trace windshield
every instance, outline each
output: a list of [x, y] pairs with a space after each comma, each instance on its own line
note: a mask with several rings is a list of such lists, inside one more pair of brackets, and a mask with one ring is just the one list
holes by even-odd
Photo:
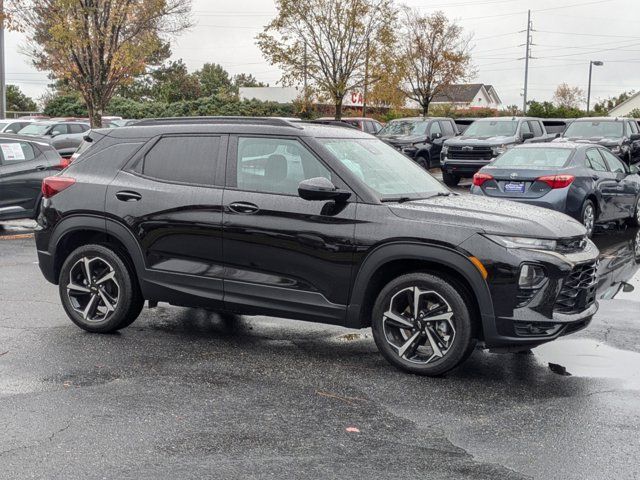
[[378, 132], [378, 135], [400, 135], [404, 136], [417, 135], [425, 135], [428, 123], [425, 121], [418, 121], [396, 120], [389, 123]]
[[509, 136], [515, 136], [518, 122], [513, 120], [477, 120], [468, 127], [464, 132], [463, 137], [467, 137], [471, 136], [478, 137]]
[[492, 167], [509, 168], [546, 169], [563, 168], [575, 150], [567, 148], [511, 148], [491, 163]]
[[44, 124], [32, 124], [28, 125], [19, 131], [18, 133], [22, 135], [44, 135], [49, 129], [52, 125]]
[[0, 131], [5, 128], [5, 127], [9, 125], [9, 122], [0, 122]]
[[368, 186], [379, 194], [381, 200], [424, 198], [439, 194], [448, 192], [437, 180], [414, 162], [385, 143], [376, 139], [318, 139], [341, 162]]
[[618, 138], [623, 137], [623, 123], [615, 121], [575, 121], [567, 129], [564, 134], [565, 137], [569, 137], [590, 138], [594, 137], [603, 138]]

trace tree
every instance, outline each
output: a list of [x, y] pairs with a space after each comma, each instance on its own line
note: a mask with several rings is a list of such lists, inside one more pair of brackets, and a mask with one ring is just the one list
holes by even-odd
[[182, 31], [190, 26], [189, 17], [192, 0], [7, 0], [5, 4], [13, 26], [24, 31], [28, 39], [27, 50], [36, 68], [51, 71], [55, 78], [65, 80], [81, 94], [86, 104], [92, 126], [100, 126], [102, 113], [119, 86], [128, 84], [136, 76], [145, 71], [145, 67], [166, 45], [164, 38]]
[[233, 76], [233, 84], [235, 89], [237, 90], [242, 87], [265, 87], [269, 85], [258, 81], [254, 76], [250, 74], [241, 73]]
[[462, 27], [450, 21], [441, 11], [425, 16], [416, 10], [405, 9], [405, 29], [400, 38], [398, 61], [404, 73], [402, 77], [405, 95], [419, 104], [422, 108], [424, 116], [428, 115], [430, 105], [434, 97], [451, 85], [471, 78], [474, 73], [471, 66], [470, 43], [471, 37], [464, 37]]
[[36, 110], [37, 106], [34, 100], [24, 94], [20, 89], [20, 88], [14, 85], [7, 85], [6, 90], [6, 108], [8, 111], [27, 112], [31, 112]]
[[151, 73], [148, 95], [151, 100], [170, 103], [185, 100], [195, 100], [201, 96], [201, 86], [199, 80], [196, 75], [189, 73], [186, 66], [183, 61], [180, 59], [176, 61], [172, 61], [167, 64], [160, 67]]
[[557, 87], [552, 100], [560, 107], [578, 109], [585, 100], [584, 91], [578, 87], [571, 87], [566, 83], [562, 83]]
[[195, 72], [194, 74], [199, 81], [201, 90], [204, 96], [213, 96], [221, 94], [228, 94], [233, 92], [233, 82], [228, 72], [219, 64], [205, 63], [201, 69]]
[[[364, 83], [367, 45], [373, 53], [391, 48], [394, 42], [394, 23], [396, 15], [392, 0], [276, 0], [277, 15], [257, 38], [257, 43], [263, 54], [272, 65], [276, 65], [284, 71], [282, 83], [286, 85], [301, 85], [306, 77], [317, 93], [328, 98], [335, 105], [335, 119], [341, 119], [343, 98], [348, 91], [362, 88]], [[378, 56], [370, 57], [372, 72]]]

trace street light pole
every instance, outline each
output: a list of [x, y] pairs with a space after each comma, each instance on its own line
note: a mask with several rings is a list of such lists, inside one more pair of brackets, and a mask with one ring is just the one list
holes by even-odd
[[604, 62], [600, 61], [590, 61], [589, 68], [588, 92], [587, 97], [587, 108], [586, 112], [588, 116], [590, 109], [591, 86], [592, 80], [592, 68], [594, 65], [597, 66], [602, 66]]
[[5, 56], [4, 52], [5, 48], [4, 41], [4, 0], [0, 0], [0, 118], [2, 119], [6, 118], [6, 93], [5, 70]]

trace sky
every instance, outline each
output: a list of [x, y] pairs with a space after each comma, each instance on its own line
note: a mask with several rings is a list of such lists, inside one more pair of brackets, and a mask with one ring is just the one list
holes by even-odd
[[[640, 0], [404, 0], [396, 3], [416, 8], [425, 13], [440, 10], [463, 27], [465, 32], [473, 35], [472, 57], [477, 73], [472, 82], [494, 85], [504, 105], [521, 104], [523, 87], [527, 13], [530, 8], [533, 27], [528, 99], [551, 100], [556, 86], [564, 81], [587, 91], [589, 60], [602, 60], [603, 67], [594, 67], [592, 85], [592, 101], [615, 95], [627, 90], [640, 90]], [[192, 72], [208, 62], [221, 64], [232, 74], [243, 72], [252, 74], [259, 80], [275, 86], [280, 78], [279, 70], [265, 61], [255, 43], [255, 37], [276, 13], [274, 0], [193, 0], [193, 15], [194, 27], [174, 40], [172, 45], [173, 59], [183, 59]], [[7, 84], [17, 84], [27, 95], [38, 98], [47, 90], [47, 73], [35, 70], [19, 49], [25, 40], [19, 33], [7, 32], [6, 37], [6, 58]]]

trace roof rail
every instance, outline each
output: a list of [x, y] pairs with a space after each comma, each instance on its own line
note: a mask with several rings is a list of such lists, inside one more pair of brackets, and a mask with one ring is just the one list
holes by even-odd
[[344, 120], [324, 120], [317, 119], [313, 120], [301, 120], [297, 123], [303, 123], [321, 125], [335, 126], [353, 129], [359, 130], [357, 127], [348, 123]]
[[273, 117], [254, 117], [232, 116], [202, 116], [198, 117], [170, 117], [150, 119], [144, 119], [134, 125], [137, 126], [169, 125], [188, 124], [255, 124], [295, 128], [300, 129], [303, 128], [293, 124], [289, 121], [281, 118]]

